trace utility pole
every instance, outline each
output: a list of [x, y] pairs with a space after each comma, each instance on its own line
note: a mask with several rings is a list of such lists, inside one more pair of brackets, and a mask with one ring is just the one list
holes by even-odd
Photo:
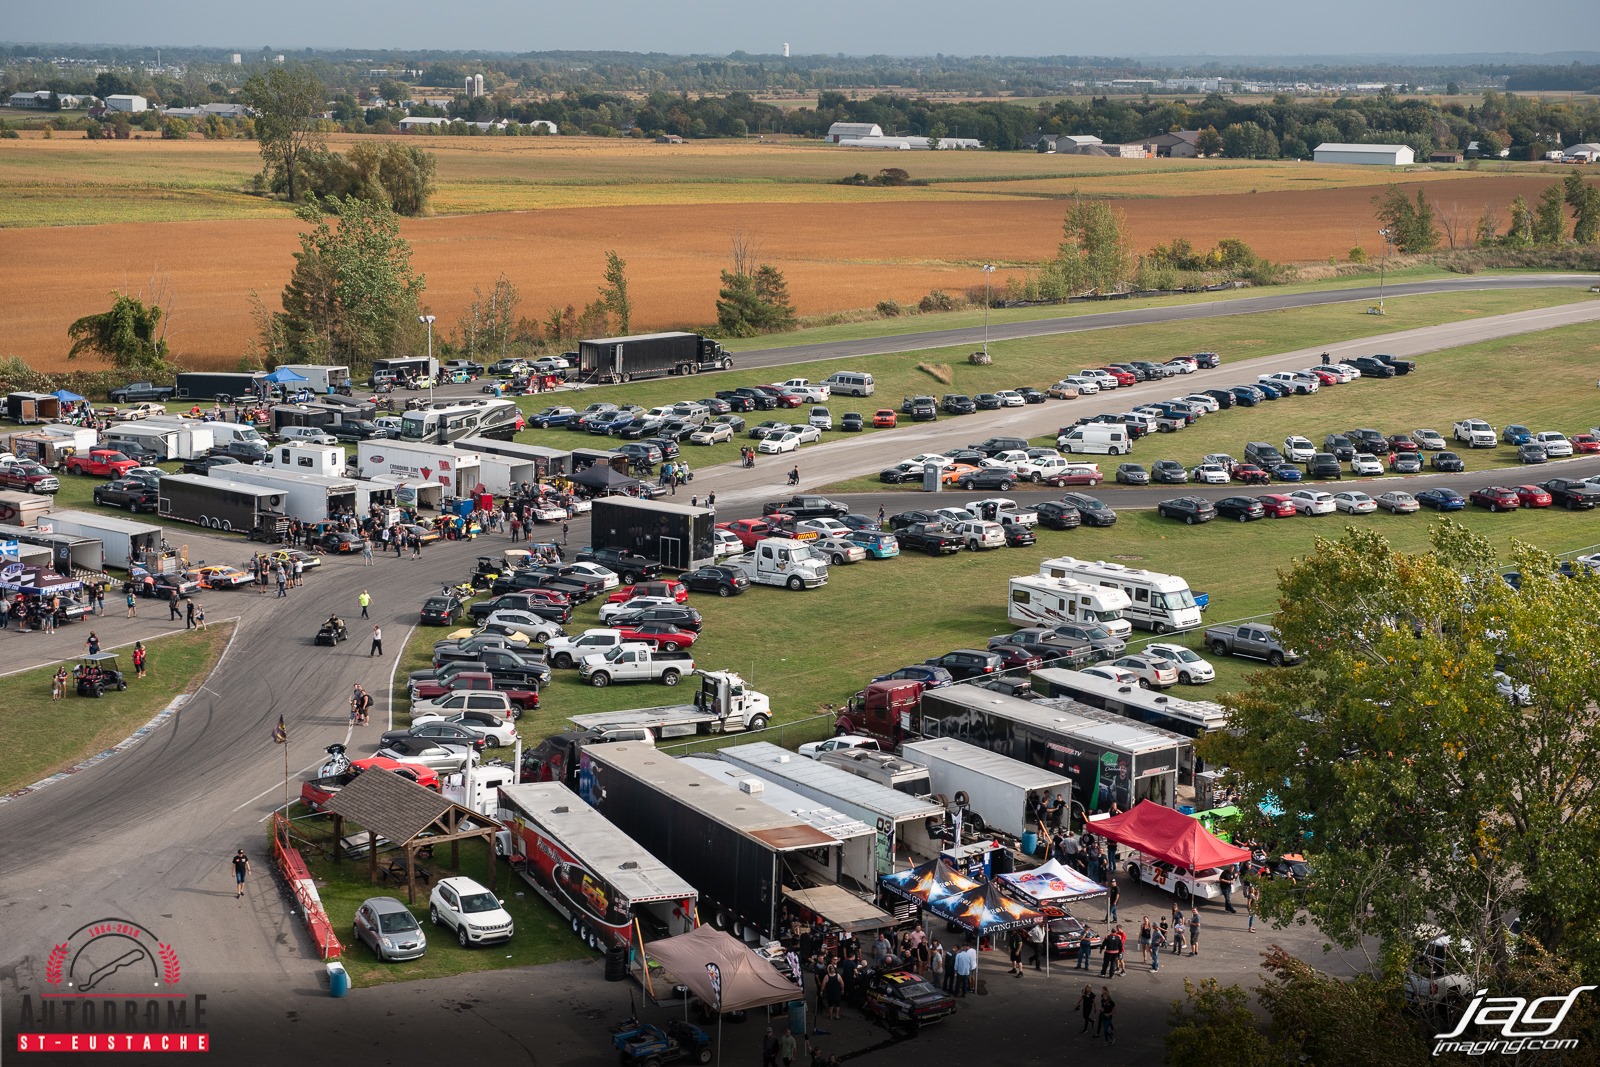
[[429, 378], [429, 402], [431, 407], [433, 400], [433, 392], [434, 384], [437, 374], [433, 367], [432, 346], [432, 339], [433, 325], [436, 320], [434, 315], [428, 314], [418, 316], [418, 321], [426, 325], [428, 338]]
[[996, 268], [991, 264], [986, 264], [981, 268], [985, 275], [985, 309], [983, 350], [986, 357], [988, 355], [989, 315], [990, 311], [992, 274]]
[[1377, 314], [1385, 314], [1384, 305], [1384, 285], [1386, 266], [1386, 262], [1392, 230], [1383, 227], [1378, 231], [1384, 243], [1380, 261], [1380, 297]]

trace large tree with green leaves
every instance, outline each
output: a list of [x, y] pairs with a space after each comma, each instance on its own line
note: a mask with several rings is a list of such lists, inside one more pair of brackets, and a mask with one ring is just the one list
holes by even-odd
[[1535, 244], [1549, 246], [1561, 244], [1565, 237], [1565, 190], [1562, 184], [1557, 183], [1547, 187], [1540, 196], [1534, 211], [1534, 228], [1533, 235]]
[[69, 360], [84, 354], [91, 354], [131, 374], [153, 374], [165, 370], [168, 352], [162, 325], [163, 309], [153, 302], [149, 304], [134, 296], [119, 292], [110, 311], [81, 318], [69, 325], [68, 332], [74, 343], [68, 353]]
[[[1202, 742], [1208, 762], [1233, 768], [1251, 812], [1261, 803], [1283, 814], [1260, 818], [1259, 838], [1271, 847], [1308, 852], [1314, 878], [1267, 883], [1261, 908], [1279, 922], [1309, 917], [1331, 940], [1348, 948], [1371, 936], [1382, 940], [1391, 969], [1415, 948], [1418, 931], [1428, 923], [1481, 949], [1458, 964], [1479, 979], [1505, 978], [1510, 958], [1508, 924], [1519, 916], [1522, 933], [1576, 964], [1589, 982], [1600, 976], [1600, 882], [1590, 872], [1600, 849], [1600, 681], [1592, 652], [1600, 638], [1600, 576], [1579, 565], [1575, 577], [1561, 577], [1555, 559], [1531, 546], [1515, 544], [1507, 560], [1520, 572], [1520, 589], [1501, 579], [1501, 563], [1485, 540], [1453, 522], [1435, 525], [1431, 552], [1399, 553], [1371, 528], [1324, 540], [1281, 578], [1278, 623], [1285, 643], [1307, 653], [1304, 666], [1259, 673], [1233, 702], [1231, 730]], [[1508, 677], [1512, 697], [1497, 689], [1495, 670]]]
[[262, 157], [268, 171], [284, 183], [290, 202], [297, 202], [300, 192], [299, 171], [302, 158], [307, 152], [322, 146], [323, 139], [319, 126], [321, 113], [326, 109], [327, 91], [319, 76], [307, 66], [276, 67], [250, 78], [243, 87], [243, 101], [256, 111], [254, 126]]
[[1122, 291], [1132, 276], [1134, 261], [1125, 230], [1125, 216], [1102, 201], [1085, 199], [1075, 195], [1067, 211], [1063, 226], [1064, 239], [1053, 267], [1067, 293], [1091, 291], [1110, 293]]
[[1583, 181], [1582, 177], [1575, 171], [1567, 174], [1564, 180], [1564, 200], [1573, 213], [1573, 240], [1579, 244], [1592, 244], [1600, 234], [1600, 189]]
[[722, 286], [717, 303], [719, 327], [725, 335], [738, 337], [793, 329], [795, 322], [795, 310], [790, 301], [786, 281], [781, 271], [770, 264], [761, 264], [752, 272], [722, 271]]
[[606, 256], [605, 283], [600, 290], [600, 296], [610, 312], [619, 335], [628, 335], [631, 331], [631, 315], [633, 306], [630, 294], [625, 261], [614, 251], [607, 251]]
[[411, 353], [418, 347], [417, 309], [426, 280], [412, 271], [410, 245], [400, 235], [396, 216], [388, 208], [352, 197], [339, 201], [337, 225], [313, 208], [302, 208], [300, 217], [313, 227], [302, 233], [295, 269], [283, 293], [283, 312], [276, 317], [289, 352], [300, 362], [366, 365], [373, 359]]
[[1438, 245], [1439, 237], [1434, 211], [1422, 190], [1418, 189], [1414, 203], [1398, 186], [1390, 185], [1384, 193], [1375, 195], [1372, 199], [1377, 208], [1376, 215], [1383, 227], [1389, 231], [1390, 238], [1398, 252], [1416, 254], [1432, 252]]

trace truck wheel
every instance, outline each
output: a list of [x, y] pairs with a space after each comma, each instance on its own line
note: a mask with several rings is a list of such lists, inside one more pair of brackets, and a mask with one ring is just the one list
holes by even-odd
[[438, 909], [436, 905], [430, 905], [429, 914], [430, 922], [434, 925], [440, 925], [440, 921]]
[[467, 930], [464, 923], [457, 927], [457, 939], [460, 946], [464, 949], [469, 947], [469, 940]]
[[622, 574], [622, 582], [629, 585], [636, 584], [638, 576], [633, 571], [624, 571]]
[[796, 575], [790, 577], [787, 582], [787, 586], [790, 590], [797, 591], [803, 589], [804, 585], [803, 579]]
[[618, 382], [621, 384], [627, 384], [631, 381], [631, 376], [627, 374], [618, 375]]
[[1278, 651], [1274, 650], [1268, 653], [1267, 661], [1270, 667], [1281, 667], [1284, 662], [1283, 654]]
[[1229, 652], [1227, 642], [1218, 640], [1211, 643], [1211, 648], [1214, 654], [1221, 656], [1226, 656]]
[[710, 1063], [713, 1057], [712, 1050], [708, 1047], [699, 1050], [695, 1057], [698, 1064], [705, 1064]]
[[750, 719], [748, 729], [753, 731], [765, 729], [770, 721], [766, 715], [756, 715]]
[[661, 680], [664, 685], [671, 686], [675, 686], [679, 683], [680, 675], [676, 670], [669, 669], [662, 674]]
[[596, 672], [591, 677], [590, 681], [592, 686], [598, 688], [603, 688], [609, 685], [610, 681], [609, 675], [603, 672]]
[[1158, 635], [1168, 633], [1169, 627], [1163, 622], [1157, 621], [1152, 624], [1152, 631]]
[[974, 552], [978, 551], [979, 547], [978, 543], [976, 539], [969, 539], [967, 543], [967, 547], [969, 551]]
[[1036, 484], [1042, 482], [1043, 477], [1041, 472], [1035, 471], [1030, 476], [1031, 481]]
[[556, 655], [553, 661], [553, 665], [563, 669], [571, 667], [573, 662], [571, 655], [562, 651]]

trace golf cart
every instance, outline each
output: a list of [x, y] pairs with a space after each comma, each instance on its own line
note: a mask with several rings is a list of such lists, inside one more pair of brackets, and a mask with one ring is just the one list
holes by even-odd
[[107, 689], [126, 690], [127, 684], [121, 671], [117, 667], [118, 657], [115, 653], [104, 652], [83, 656], [74, 670], [75, 689], [78, 696], [102, 697]]
[[316, 636], [315, 643], [320, 646], [336, 647], [338, 643], [348, 639], [348, 632], [344, 621], [337, 616], [333, 616], [323, 623]]
[[658, 1065], [689, 1057], [699, 1064], [709, 1063], [713, 1056], [710, 1037], [707, 1031], [681, 1020], [671, 1020], [664, 1028], [630, 1019], [611, 1030], [613, 1045], [618, 1050], [620, 1062], [625, 1065]]
[[487, 588], [503, 573], [509, 569], [505, 561], [488, 556], [481, 556], [477, 558], [475, 569], [471, 576], [471, 581], [474, 586], [480, 588]]

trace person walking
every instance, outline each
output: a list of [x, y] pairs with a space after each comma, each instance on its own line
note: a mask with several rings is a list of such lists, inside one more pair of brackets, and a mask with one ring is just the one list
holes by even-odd
[[1172, 929], [1173, 954], [1181, 957], [1184, 951], [1185, 929], [1185, 923], [1180, 911], [1174, 919]]
[[762, 1042], [762, 1067], [776, 1067], [779, 1054], [779, 1042], [773, 1030], [769, 1025], [765, 1031]]
[[1118, 907], [1120, 892], [1116, 879], [1112, 877], [1109, 881], [1108, 902], [1110, 918], [1113, 923], [1119, 922]]
[[364, 538], [362, 544], [362, 558], [364, 566], [373, 566], [373, 554], [371, 541]]
[[839, 1020], [844, 991], [844, 982], [835, 964], [829, 964], [821, 985], [821, 998], [825, 1006], [830, 1020]]
[[1255, 904], [1259, 895], [1259, 891], [1255, 885], [1247, 883], [1244, 888], [1244, 895], [1247, 913], [1247, 927], [1249, 932], [1253, 933], [1256, 919]]
[[1152, 925], [1147, 915], [1142, 919], [1139, 937], [1139, 943], [1141, 955], [1141, 960], [1146, 960], [1151, 946], [1152, 936]]
[[251, 869], [249, 860], [244, 849], [240, 848], [232, 858], [232, 863], [236, 888], [236, 900], [244, 895], [245, 880]]
[[1100, 999], [1100, 1031], [1106, 1045], [1114, 1044], [1114, 1020], [1115, 1002], [1111, 995], [1108, 987], [1104, 987]]
[[1225, 911], [1229, 913], [1237, 913], [1232, 901], [1232, 894], [1236, 879], [1236, 864], [1229, 864], [1223, 868], [1219, 881], [1219, 885], [1222, 893], [1225, 905]]
[[1078, 943], [1078, 954], [1074, 969], [1090, 970], [1092, 966], [1092, 947], [1090, 941], [1087, 937], [1081, 937]]
[[382, 655], [382, 635], [380, 626], [374, 625], [372, 634], [371, 647], [369, 654], [369, 658], [376, 656]]
[[884, 505], [880, 504], [878, 511], [878, 526], [880, 530], [884, 528], [886, 520], [886, 509]]
[[564, 520], [561, 527], [562, 535], [562, 544], [565, 545], [569, 544], [569, 534], [570, 530], [569, 523]]
[[782, 1067], [793, 1067], [798, 1045], [791, 1029], [785, 1028], [779, 1036], [779, 1057]]
[[1022, 965], [1022, 950], [1023, 940], [1021, 935], [1013, 930], [1008, 939], [1008, 951], [1010, 967], [1008, 973], [1019, 978], [1023, 976]]
[[1027, 935], [1031, 951], [1030, 962], [1036, 971], [1042, 970], [1041, 957], [1045, 952], [1046, 939], [1045, 925], [1043, 920], [1029, 928]]
[[303, 561], [297, 557], [293, 562], [292, 567], [292, 585], [297, 588], [303, 586]]
[[1190, 947], [1189, 956], [1198, 956], [1198, 945], [1200, 933], [1201, 921], [1197, 906], [1192, 909], [1189, 921], [1189, 943]]
[[1152, 927], [1150, 947], [1150, 970], [1158, 973], [1160, 958], [1166, 946], [1165, 920], [1163, 920], [1160, 927]]
[[1098, 1000], [1092, 985], [1086, 984], [1080, 996], [1080, 1009], [1083, 1020], [1083, 1025], [1080, 1033], [1088, 1033], [1093, 1024], [1095, 1011], [1097, 1006]]
[[186, 606], [186, 629], [193, 629], [195, 626], [195, 617], [196, 609], [194, 600], [190, 600]]
[[99, 654], [100, 649], [100, 640], [96, 632], [91, 631], [86, 641], [87, 654], [91, 656]]
[[132, 654], [132, 660], [136, 673], [136, 678], [143, 679], [146, 675], [147, 652], [141, 641], [136, 641]]
[[196, 605], [195, 624], [196, 630], [202, 631], [206, 629], [205, 610], [203, 602]]
[[126, 617], [131, 618], [136, 617], [136, 596], [130, 584], [126, 592], [126, 602], [127, 610]]
[[180, 595], [177, 589], [173, 589], [170, 594], [169, 599], [169, 621], [174, 621], [183, 617], [179, 607], [180, 601]]
[[369, 608], [371, 600], [370, 594], [367, 590], [363, 590], [358, 597], [358, 602], [360, 606], [360, 617], [365, 619], [370, 618], [369, 613]]

